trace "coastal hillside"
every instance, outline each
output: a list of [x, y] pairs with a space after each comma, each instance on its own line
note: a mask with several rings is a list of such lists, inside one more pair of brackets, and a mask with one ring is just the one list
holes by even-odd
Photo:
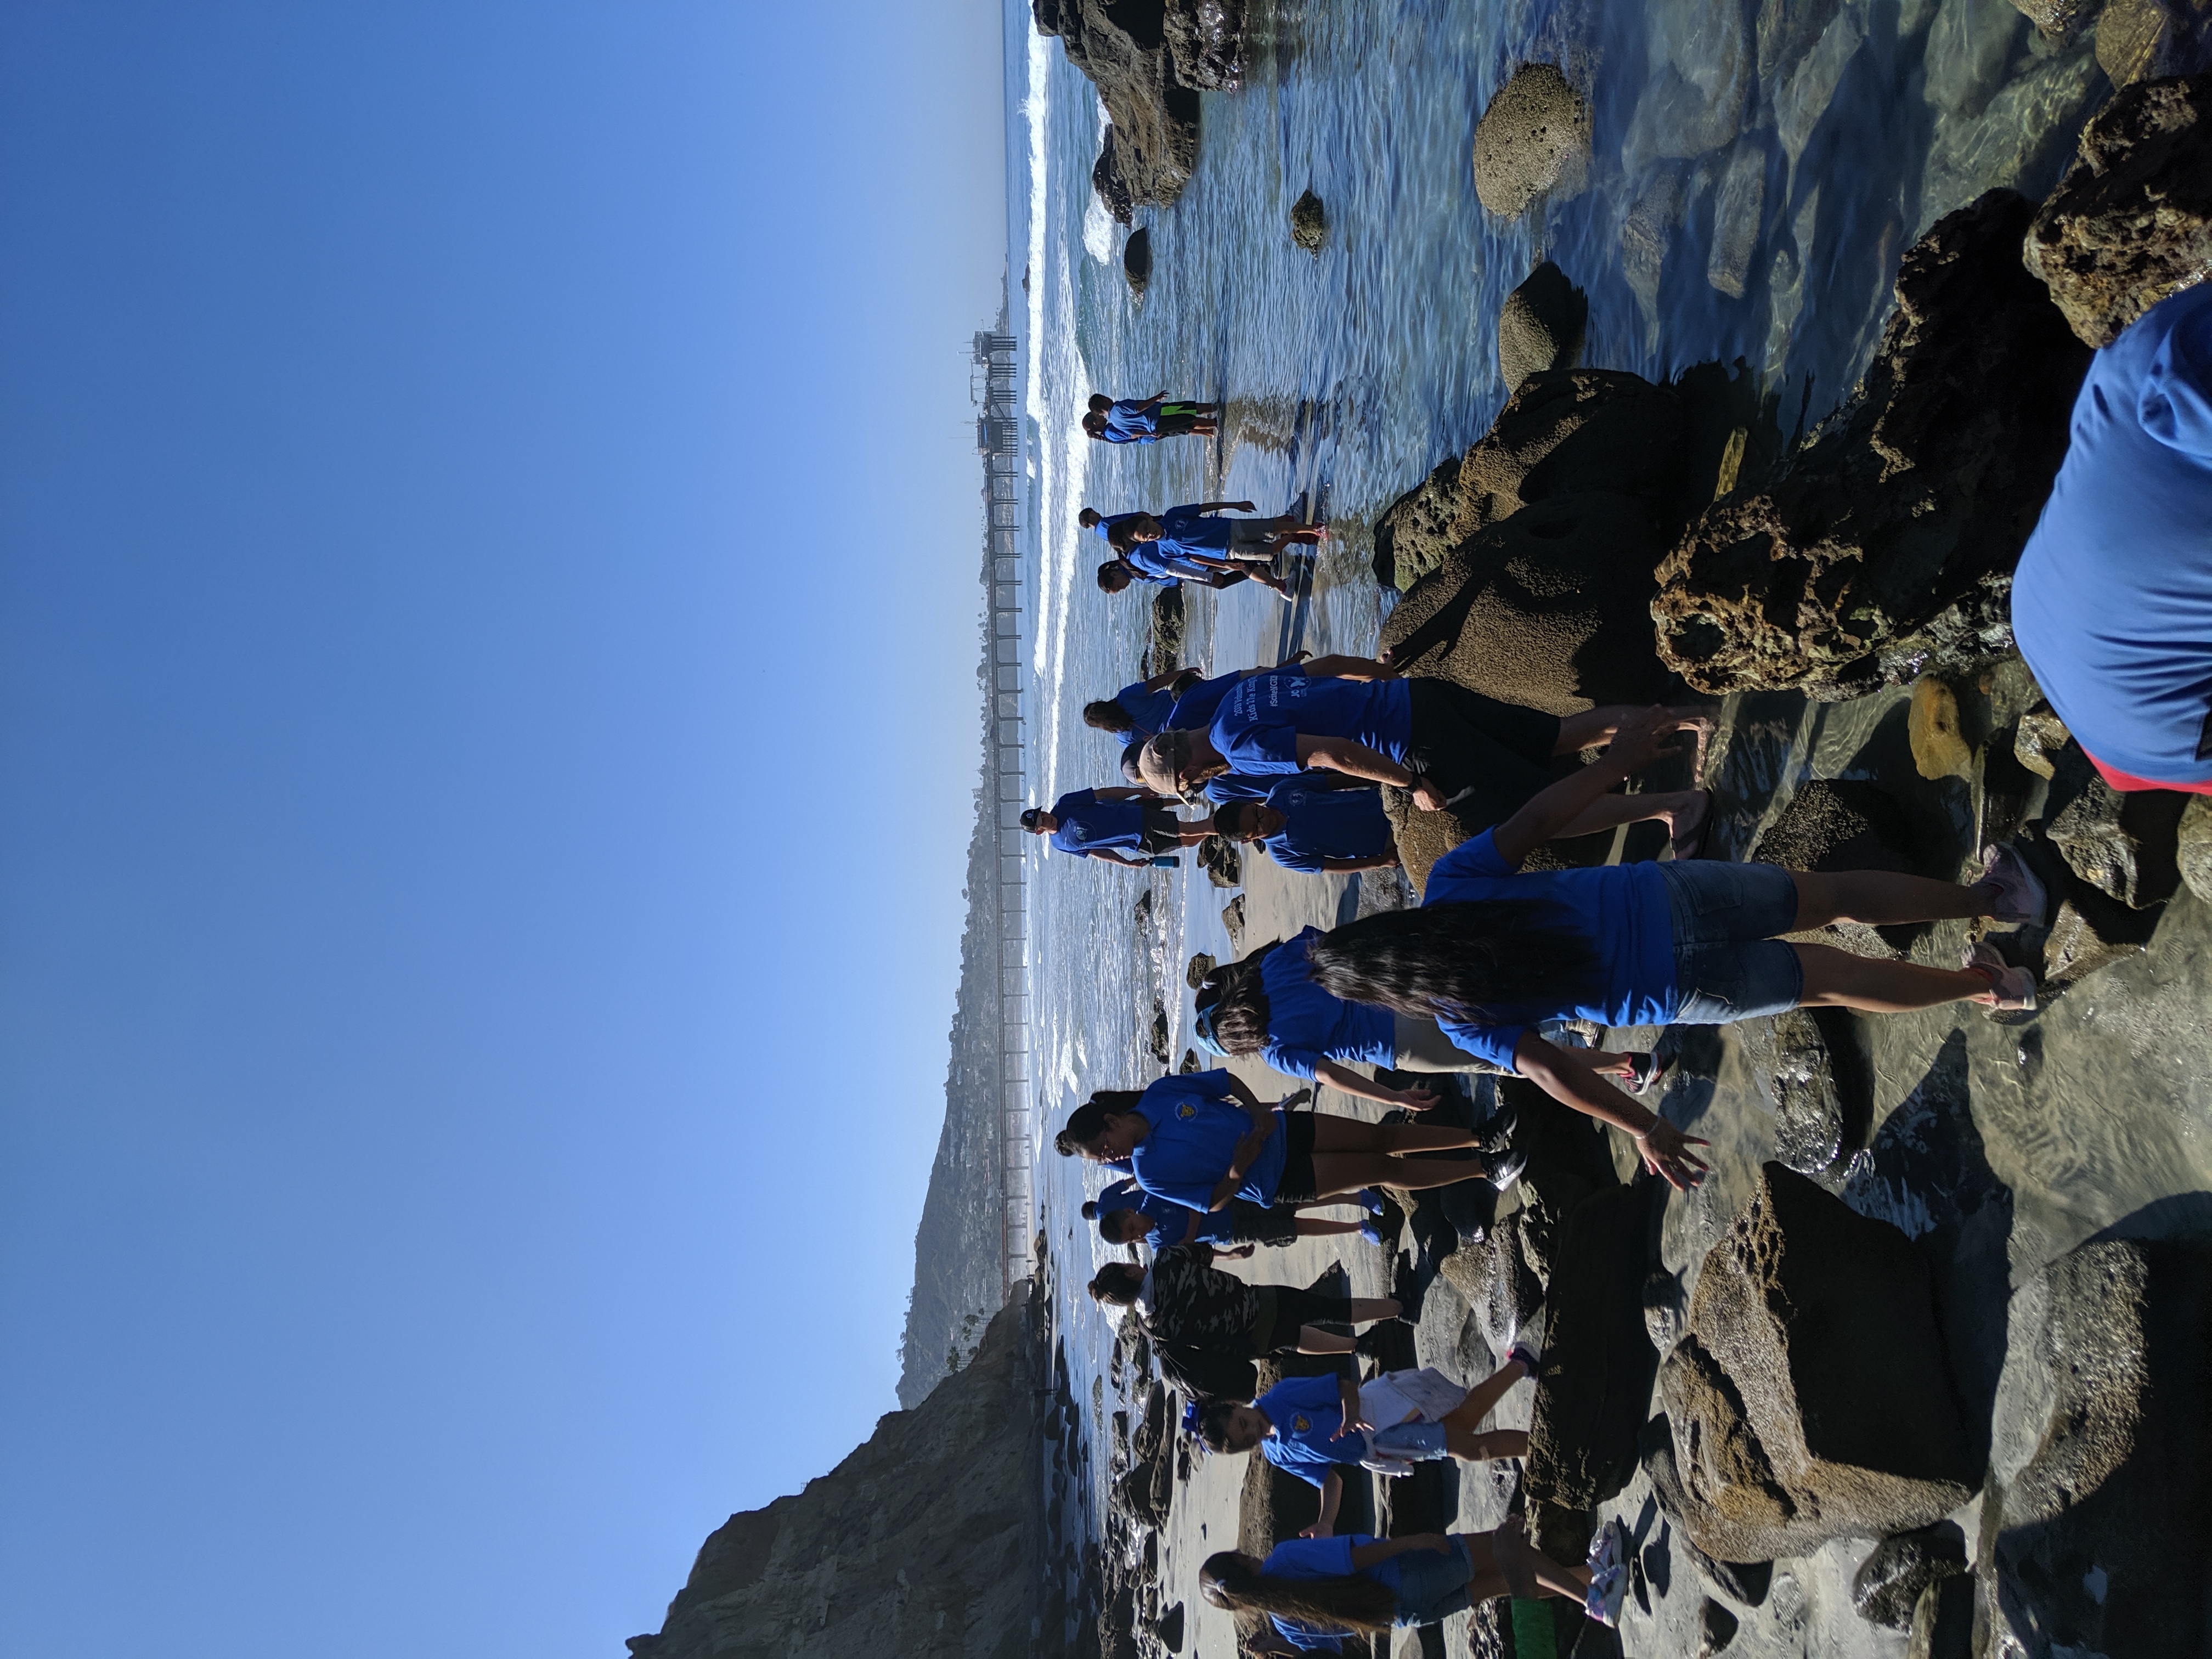
[[[962, 969], [951, 1035], [944, 1122], [915, 1242], [915, 1275], [902, 1346], [898, 1402], [910, 1410], [973, 1352], [1002, 1297], [999, 1229], [999, 1115], [1000, 1095], [1000, 984], [992, 901], [995, 883], [995, 802], [979, 782], [966, 878], [969, 911], [962, 943]], [[988, 636], [978, 680], [988, 684]]]
[[909, 1659], [985, 1659], [1053, 1651], [1032, 1638], [1042, 1614], [1043, 1485], [1040, 1477], [1043, 1402], [1036, 1332], [1042, 1311], [1024, 1287], [989, 1323], [971, 1362], [915, 1410], [887, 1413], [869, 1439], [830, 1474], [759, 1510], [737, 1514], [707, 1539], [659, 1632], [629, 1639], [635, 1659], [859, 1659], [860, 1656], [902, 1655]]

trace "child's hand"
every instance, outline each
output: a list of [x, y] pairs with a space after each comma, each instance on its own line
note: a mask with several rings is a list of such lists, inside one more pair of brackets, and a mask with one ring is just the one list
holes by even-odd
[[1607, 757], [1631, 771], [1641, 769], [1656, 760], [1680, 752], [1680, 744], [1667, 740], [1683, 726], [1680, 718], [1664, 707], [1654, 706], [1630, 715], [1617, 727], [1607, 750]]

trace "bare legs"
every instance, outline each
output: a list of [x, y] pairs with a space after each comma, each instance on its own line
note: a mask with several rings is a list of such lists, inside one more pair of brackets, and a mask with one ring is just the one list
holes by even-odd
[[[1355, 1351], [1354, 1338], [1309, 1324], [1299, 1328], [1298, 1352], [1320, 1355], [1348, 1353]], [[1349, 1299], [1349, 1320], [1357, 1324], [1397, 1317], [1402, 1306], [1395, 1297], [1353, 1297]]]
[[1679, 848], [1693, 843], [1701, 834], [1710, 807], [1710, 793], [1701, 789], [1641, 794], [1610, 793], [1599, 797], [1559, 832], [1562, 837], [1590, 834], [1626, 823], [1656, 819], [1667, 821], [1669, 836]]
[[1484, 1177], [1487, 1170], [1481, 1162], [1432, 1159], [1356, 1152], [1316, 1153], [1313, 1157], [1317, 1198], [1357, 1192], [1360, 1188], [1385, 1185], [1402, 1190], [1425, 1190]]
[[1478, 1144], [1475, 1135], [1465, 1129], [1408, 1125], [1380, 1125], [1330, 1114], [1314, 1113], [1314, 1154], [1371, 1152], [1392, 1156], [1413, 1152], [1471, 1148]]
[[1358, 1233], [1362, 1224], [1355, 1221], [1342, 1221], [1301, 1215], [1296, 1220], [1296, 1233], [1301, 1237], [1322, 1237]]
[[1484, 1434], [1477, 1427], [1516, 1382], [1530, 1374], [1519, 1360], [1509, 1358], [1503, 1366], [1470, 1390], [1462, 1404], [1441, 1419], [1446, 1431], [1446, 1445], [1453, 1456], [1466, 1461], [1526, 1456], [1529, 1439], [1523, 1431], [1498, 1429]]
[[[1994, 914], [1996, 892], [1988, 883], [1965, 886], [1892, 872], [1863, 871], [1823, 874], [1792, 872], [1799, 896], [1795, 931], [1809, 930], [1842, 919], [1878, 925], [1977, 917]], [[1804, 972], [1802, 1005], [1838, 1006], [1875, 1012], [1902, 1012], [1963, 1000], [1988, 1003], [1995, 999], [1987, 976], [1973, 971], [1936, 969], [1912, 963], [1869, 959], [1824, 945], [1795, 945]]]
[[1532, 1599], [1550, 1595], [1581, 1601], [1591, 1577], [1587, 1565], [1563, 1566], [1529, 1545], [1520, 1525], [1511, 1521], [1490, 1533], [1460, 1534], [1467, 1544], [1472, 1568], [1468, 1582], [1469, 1601], [1483, 1601], [1510, 1595]]

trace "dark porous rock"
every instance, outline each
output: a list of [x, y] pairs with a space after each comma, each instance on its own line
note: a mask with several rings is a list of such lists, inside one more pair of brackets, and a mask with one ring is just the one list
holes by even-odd
[[2212, 796], [2193, 795], [2183, 811], [2177, 827], [2177, 866], [2181, 878], [2199, 900], [2212, 905]]
[[2179, 887], [2180, 878], [2176, 858], [2179, 821], [2189, 798], [2175, 791], [2118, 792], [2106, 784], [2078, 744], [2071, 742], [2057, 756], [2042, 833], [2078, 878], [2100, 892], [2137, 910], [2165, 902]]
[[1469, 1316], [1493, 1353], [1502, 1352], [1514, 1334], [1524, 1328], [1544, 1298], [1549, 1262], [1530, 1247], [1537, 1242], [1524, 1225], [1522, 1212], [1516, 1212], [1492, 1228], [1481, 1241], [1462, 1244], [1443, 1258], [1438, 1269], [1469, 1304]]
[[2058, 757], [2071, 738], [2067, 727], [2046, 702], [2039, 702], [2022, 714], [2016, 726], [2014, 748], [2014, 757], [2026, 770], [2048, 780], [2054, 776]]
[[2027, 269], [2040, 278], [2081, 342], [2100, 348], [2161, 299], [2203, 279], [2212, 266], [2212, 71], [2190, 77], [2144, 81], [2123, 88], [2083, 129], [2078, 141], [2078, 159], [2038, 211], [2024, 252]]
[[1840, 1010], [1796, 1008], [1773, 1016], [1742, 1021], [1737, 1028], [1745, 1056], [1764, 1101], [1775, 1117], [1774, 1142], [1778, 1160], [1798, 1174], [1818, 1175], [1835, 1166], [1847, 1149], [1856, 1150], [1857, 1133], [1871, 1117], [1871, 1088], [1849, 1027], [1849, 1016]]
[[1766, 1599], [1773, 1569], [1771, 1562], [1747, 1563], [1723, 1562], [1705, 1553], [1685, 1540], [1682, 1547], [1697, 1571], [1706, 1583], [1745, 1607], [1758, 1607]]
[[1152, 257], [1148, 228], [1139, 228], [1131, 234], [1124, 246], [1122, 261], [1125, 277], [1133, 296], [1140, 299], [1147, 289], [1152, 268]]
[[1765, 1164], [1756, 1194], [1705, 1257], [1691, 1298], [1689, 1331], [1659, 1369], [1660, 1392], [1672, 1432], [1674, 1523], [1709, 1555], [1753, 1561], [1805, 1553], [1834, 1536], [1882, 1536], [1933, 1523], [1966, 1502], [1982, 1474], [1961, 1413], [1936, 1322], [1928, 1267], [1901, 1230], [1857, 1214], [1831, 1194], [1777, 1163]]
[[1205, 870], [1212, 884], [1218, 888], [1233, 890], [1243, 885], [1242, 856], [1236, 844], [1219, 836], [1209, 836], [1199, 845], [1196, 856], [1200, 866]]
[[1186, 984], [1190, 988], [1195, 990], [1200, 988], [1206, 975], [1212, 972], [1218, 964], [1214, 957], [1206, 952], [1195, 953], [1189, 958], [1186, 969]]
[[1586, 337], [1588, 300], [1583, 290], [1575, 287], [1555, 263], [1546, 259], [1507, 297], [1498, 320], [1497, 340], [1501, 377], [1509, 393], [1517, 389], [1532, 374], [1547, 370], [1573, 368], [1580, 364]]
[[1221, 911], [1221, 919], [1232, 948], [1241, 952], [1245, 926], [1245, 896], [1240, 892]]
[[1554, 64], [1522, 64], [1493, 97], [1478, 123], [1474, 135], [1473, 164], [1477, 197], [1488, 210], [1506, 218], [1516, 218], [1540, 198], [1554, 194], [1563, 199], [1579, 192], [1586, 181], [1591, 147], [1590, 112], [1587, 102]]
[[1586, 1510], [1616, 1494], [1633, 1474], [1657, 1358], [1644, 1328], [1642, 1298], [1653, 1185], [1649, 1182], [1600, 1192], [1581, 1201], [1568, 1216], [1553, 1262], [1545, 1347], [1537, 1382], [1523, 1490], [1532, 1501]]
[[1680, 1278], [1661, 1267], [1655, 1267], [1646, 1278], [1641, 1297], [1646, 1334], [1656, 1353], [1662, 1355], [1669, 1351], [1684, 1329], [1686, 1310]]
[[1924, 1589], [1914, 1607], [1905, 1659], [1972, 1659], [1975, 1596], [1972, 1581], [1966, 1577], [1943, 1578]]
[[1203, 1068], [1200, 1057], [1194, 1048], [1186, 1048], [1177, 1068], [1178, 1073], [1186, 1075], [1197, 1073]]
[[2101, 0], [2011, 0], [2012, 4], [2053, 45], [2067, 45], [2075, 39], [2096, 18]]
[[1873, 782], [1862, 780], [1818, 780], [1804, 782], [1763, 835], [1752, 854], [1753, 860], [1776, 864], [1788, 869], [1819, 873], [1864, 869], [1913, 874], [1922, 862], [1910, 818], [1897, 799]]
[[1186, 612], [1181, 587], [1163, 589], [1155, 595], [1152, 603], [1152, 627], [1148, 663], [1163, 666], [1148, 669], [1148, 672], [1164, 672], [1164, 667], [1179, 662], [1185, 636]]
[[1916, 677], [1924, 665], [1966, 675], [2009, 653], [2009, 577], [2066, 449], [2071, 404], [2088, 356], [2019, 258], [2033, 206], [2016, 194], [1999, 190], [1940, 221], [1905, 256], [1896, 285], [1896, 307], [1855, 398], [1761, 488], [1739, 489], [1707, 509], [1658, 568], [1658, 649], [1666, 664], [1706, 693], [1790, 688], [1832, 700]]
[[1184, 1604], [1179, 1601], [1160, 1614], [1152, 1624], [1152, 1633], [1170, 1652], [1180, 1652], [1183, 1644], [1186, 1622]]
[[1172, 1028], [1164, 1003], [1155, 998], [1146, 1048], [1151, 1055], [1162, 1065], [1167, 1064], [1172, 1054]]
[[1719, 1603], [1708, 1597], [1702, 1601], [1699, 1613], [1699, 1632], [1698, 1659], [1709, 1659], [1727, 1649], [1737, 1632], [1739, 1622], [1735, 1615]]
[[1632, 496], [1646, 504], [1659, 526], [1672, 529], [1697, 505], [1681, 500], [1688, 416], [1678, 392], [1622, 370], [1557, 369], [1530, 374], [1508, 400], [1488, 432], [1462, 455], [1445, 461], [1383, 514], [1375, 531], [1377, 576], [1404, 592], [1480, 532], [1534, 503], [1589, 492]]
[[2212, 1651], [2212, 1606], [2205, 1599], [2204, 1564], [2212, 1559], [2212, 1250], [2201, 1243], [2120, 1239], [2081, 1245], [2044, 1269], [2015, 1291], [2010, 1310], [2011, 1349], [1996, 1407], [1997, 1468], [2019, 1450], [2027, 1460], [1985, 1499], [1978, 1568], [1991, 1626], [2028, 1653], [2093, 1652], [2138, 1659], [2180, 1659]]
[[[1032, 0], [1032, 16], [1040, 33], [1059, 37], [1069, 63], [1092, 81], [1110, 121], [1104, 148], [1093, 171], [1093, 186], [1113, 216], [1127, 224], [1133, 205], [1172, 204], [1187, 185], [1195, 163], [1200, 118], [1199, 91], [1219, 78], [1224, 63], [1241, 57], [1233, 35], [1241, 24], [1241, 8], [1214, 0]], [[1189, 11], [1171, 23], [1170, 13]], [[1205, 21], [1210, 6], [1212, 27]]]
[[1317, 254], [1325, 242], [1327, 232], [1327, 222], [1322, 202], [1310, 187], [1302, 193], [1291, 208], [1290, 215], [1292, 239], [1296, 245], [1310, 252]]
[[2152, 927], [2144, 913], [2133, 911], [2092, 890], [2077, 890], [2059, 901], [2045, 942], [2040, 977], [2045, 991], [2057, 991], [2112, 963], [2142, 954], [2148, 946]]
[[1851, 1584], [1852, 1604], [1862, 1618], [1872, 1623], [1898, 1630], [1908, 1630], [1923, 1591], [1938, 1581], [1968, 1572], [1964, 1534], [1954, 1522], [1947, 1522], [1884, 1539], [1857, 1568]]
[[[1164, 8], [1164, 29], [1175, 80], [1180, 86], [1199, 91], [1234, 92], [1242, 88], [1244, 75], [1243, 40], [1245, 9], [1242, 0], [1170, 0]], [[1116, 11], [1125, 9], [1128, 0], [1117, 0]]]
[[1628, 496], [1592, 492], [1528, 506], [1473, 537], [1413, 588], [1386, 621], [1378, 637], [1399, 669], [1437, 675], [1493, 698], [1563, 715], [1605, 702], [1653, 702], [1667, 683], [1655, 651], [1650, 568], [1661, 551], [1644, 507]]

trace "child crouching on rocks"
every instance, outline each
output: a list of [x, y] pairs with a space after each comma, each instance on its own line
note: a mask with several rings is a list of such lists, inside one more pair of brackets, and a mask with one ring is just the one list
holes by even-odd
[[1515, 1347], [1502, 1367], [1472, 1389], [1463, 1389], [1431, 1368], [1391, 1372], [1361, 1387], [1349, 1377], [1303, 1376], [1285, 1378], [1249, 1405], [1216, 1404], [1199, 1415], [1199, 1436], [1211, 1452], [1241, 1453], [1258, 1449], [1268, 1462], [1321, 1490], [1320, 1517], [1299, 1536], [1325, 1539], [1332, 1534], [1343, 1491], [1339, 1465], [1361, 1466], [1392, 1474], [1409, 1473], [1411, 1463], [1450, 1457], [1468, 1462], [1526, 1456], [1528, 1436], [1518, 1429], [1479, 1432], [1479, 1424], [1520, 1379], [1534, 1375], [1537, 1356], [1526, 1346]]
[[1401, 1304], [1395, 1299], [1322, 1295], [1287, 1285], [1253, 1285], [1211, 1267], [1212, 1251], [1205, 1245], [1190, 1245], [1160, 1251], [1149, 1267], [1117, 1261], [1103, 1267], [1087, 1286], [1092, 1298], [1104, 1305], [1134, 1309], [1141, 1325], [1152, 1340], [1242, 1358], [1280, 1352], [1334, 1354], [1355, 1352], [1354, 1338], [1321, 1328], [1325, 1323], [1357, 1324], [1401, 1316]]
[[1863, 957], [1826, 945], [1787, 943], [1778, 937], [1850, 918], [1872, 926], [1988, 916], [2009, 924], [2040, 921], [2046, 900], [2041, 884], [2008, 848], [1989, 849], [1984, 879], [1966, 886], [1887, 872], [1797, 872], [1774, 865], [1698, 860], [1520, 873], [1523, 860], [1614, 786], [1671, 750], [1661, 738], [1678, 718], [1656, 707], [1622, 721], [1604, 757], [1538, 793], [1504, 822], [1454, 849], [1433, 866], [1420, 909], [1371, 915], [1314, 940], [1307, 954], [1314, 981], [1334, 996], [1437, 1021], [1454, 1044], [1534, 1082], [1562, 1103], [1631, 1134], [1646, 1166], [1680, 1188], [1696, 1184], [1706, 1167], [1689, 1149], [1700, 1145], [1598, 1076], [1586, 1058], [1549, 1043], [1533, 1029], [1547, 1020], [1579, 1017], [1611, 1028], [1672, 1024], [1721, 1024], [1808, 1005], [1897, 1012], [1966, 1000], [2007, 1010], [2034, 1007], [2033, 975], [1978, 943], [1958, 970]]
[[1249, 1644], [1254, 1652], [1340, 1651], [1342, 1637], [1437, 1623], [1477, 1602], [1510, 1595], [1531, 1600], [1552, 1595], [1581, 1601], [1588, 1615], [1610, 1626], [1616, 1621], [1626, 1586], [1618, 1523], [1610, 1522], [1594, 1544], [1586, 1566], [1565, 1567], [1530, 1546], [1518, 1522], [1511, 1521], [1490, 1533], [1419, 1534], [1380, 1540], [1358, 1533], [1330, 1539], [1297, 1539], [1279, 1544], [1263, 1561], [1233, 1551], [1211, 1555], [1200, 1568], [1200, 1590], [1209, 1603], [1224, 1610], [1267, 1614], [1273, 1629]]

